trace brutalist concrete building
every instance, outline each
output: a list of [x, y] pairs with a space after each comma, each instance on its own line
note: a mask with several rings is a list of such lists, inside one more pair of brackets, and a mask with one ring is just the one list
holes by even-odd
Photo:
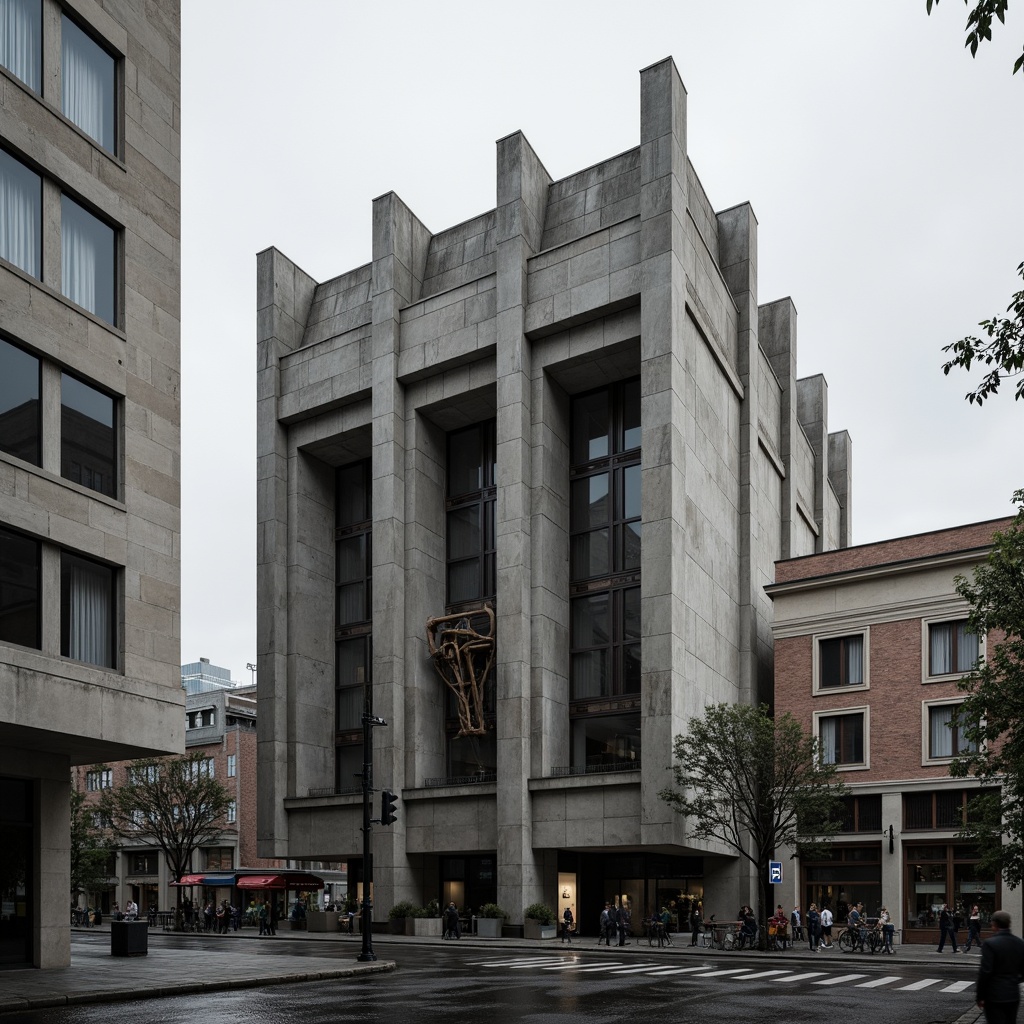
[[297, 859], [348, 860], [355, 889], [361, 876], [361, 716], [370, 693], [373, 713], [388, 723], [374, 730], [374, 786], [399, 793], [398, 821], [373, 833], [376, 919], [398, 901], [452, 900], [467, 910], [496, 900], [514, 928], [537, 899], [592, 926], [606, 898], [630, 906], [635, 922], [657, 904], [730, 913], [751, 893], [747, 870], [725, 851], [697, 843], [657, 794], [668, 783], [673, 739], [709, 702], [769, 700], [772, 677], [771, 603], [764, 593], [777, 559], [845, 546], [850, 536], [851, 458], [848, 434], [828, 432], [826, 382], [796, 377], [796, 311], [790, 299], [758, 304], [757, 221], [749, 204], [715, 212], [686, 154], [686, 89], [669, 58], [641, 72], [639, 146], [556, 181], [520, 132], [497, 141], [496, 207], [453, 227], [434, 233], [392, 192], [373, 201], [372, 261], [319, 283], [273, 248], [258, 257], [258, 557], [260, 854]]
[[185, 722], [179, 651], [179, 506], [180, 26], [177, 0], [147, 5], [138, 0], [7, 0], [0, 19], [0, 837], [0, 965], [66, 966], [70, 960], [70, 789], [72, 767], [183, 750]]

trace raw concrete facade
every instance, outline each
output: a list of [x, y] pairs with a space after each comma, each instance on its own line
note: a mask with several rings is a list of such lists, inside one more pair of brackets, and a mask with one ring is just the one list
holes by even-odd
[[[68, 966], [70, 956], [69, 802], [72, 766], [183, 750], [184, 700], [179, 673], [180, 443], [179, 356], [180, 204], [180, 20], [177, 0], [156, 4], [122, 0], [43, 0], [20, 5], [3, 28], [12, 35], [0, 73], [0, 144], [6, 173], [40, 183], [25, 195], [38, 197], [37, 246], [42, 258], [34, 267], [7, 224], [0, 267], [0, 340], [3, 383], [28, 382], [26, 403], [5, 407], [0, 433], [0, 830], [13, 853], [0, 884], [5, 911], [0, 926], [0, 960], [44, 967]], [[96, 279], [108, 302], [96, 303], [69, 270], [71, 215], [81, 213], [111, 244], [110, 279]], [[103, 434], [110, 448], [104, 466], [91, 476], [70, 453], [84, 441], [67, 419], [76, 386], [112, 414]], [[80, 595], [73, 571], [84, 566], [109, 584], [100, 603], [108, 620], [101, 654], [82, 641], [89, 627], [70, 621], [68, 590]], [[86, 65], [70, 70], [64, 56], [74, 46], [86, 48], [110, 73], [107, 92], [75, 95]], [[105, 121], [102, 135], [82, 111], [96, 97]], [[26, 424], [35, 443], [24, 447]]]
[[[788, 906], [829, 905], [840, 924], [853, 900], [861, 900], [872, 918], [886, 905], [902, 942], [938, 943], [938, 906], [969, 907], [977, 903], [987, 935], [992, 910], [1003, 908], [1020, 917], [1021, 891], [1008, 889], [997, 875], [980, 873], [973, 848], [957, 838], [970, 797], [980, 789], [977, 780], [952, 778], [948, 770], [957, 746], [945, 719], [962, 698], [957, 683], [995, 639], [960, 634], [959, 660], [950, 658], [954, 631], [965, 624], [969, 608], [955, 590], [954, 576], [968, 576], [986, 559], [995, 531], [1005, 531], [1014, 520], [1004, 518], [779, 562], [770, 592], [774, 602], [776, 713], [789, 712], [822, 740], [825, 756], [837, 762], [842, 780], [850, 789], [847, 820], [827, 862], [809, 864], [781, 850], [782, 862], [789, 865], [784, 887], [776, 887], [775, 899]], [[826, 647], [852, 644], [858, 651], [853, 673], [828, 678]], [[828, 721], [853, 721], [862, 739], [861, 745], [828, 751]], [[965, 913], [959, 939], [967, 941]]]
[[[846, 545], [850, 534], [851, 454], [848, 435], [828, 433], [826, 382], [796, 377], [796, 310], [789, 299], [758, 305], [756, 220], [749, 204], [714, 212], [686, 155], [686, 91], [671, 58], [641, 72], [640, 145], [555, 182], [520, 132], [497, 141], [496, 208], [434, 234], [391, 192], [373, 201], [372, 262], [320, 283], [273, 248], [258, 256], [258, 577], [260, 848], [264, 856], [354, 861], [360, 854], [360, 801], [346, 772], [336, 776], [337, 569], [338, 468], [368, 459], [373, 513], [362, 527], [371, 541], [372, 711], [389, 725], [375, 730], [374, 783], [401, 795], [398, 823], [374, 833], [375, 917], [383, 917], [396, 900], [473, 895], [448, 886], [462, 858], [484, 857], [478, 887], [520, 923], [524, 905], [572, 903], [585, 926], [628, 876], [634, 920], [660, 895], [648, 857], [663, 857], [660, 873], [691, 879], [677, 888], [723, 909], [750, 895], [747, 873], [722, 851], [697, 844], [659, 796], [675, 737], [710, 702], [769, 700], [772, 676], [771, 605], [764, 592], [777, 559]], [[638, 468], [642, 552], [628, 579], [640, 592], [639, 686], [617, 705], [636, 717], [632, 765], [618, 758], [612, 772], [575, 756], [571, 623], [570, 496], [577, 396], [639, 380], [639, 428], [629, 434], [630, 458]], [[424, 623], [452, 607], [445, 590], [453, 539], [446, 536], [446, 447], [453, 433], [483, 421], [494, 422], [494, 590], [497, 642], [493, 678], [494, 764], [475, 782], [452, 771], [446, 756], [444, 687], [426, 657]]]

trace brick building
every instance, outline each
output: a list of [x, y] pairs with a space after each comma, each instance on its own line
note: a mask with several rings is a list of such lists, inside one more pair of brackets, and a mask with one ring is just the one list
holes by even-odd
[[[520, 131], [497, 141], [495, 206], [445, 230], [432, 231], [392, 192], [374, 200], [370, 262], [319, 283], [274, 248], [258, 256], [258, 615], [260, 850], [269, 856], [347, 862], [358, 880], [361, 860], [361, 717], [366, 689], [386, 727], [375, 729], [374, 783], [400, 793], [398, 822], [374, 833], [375, 914], [382, 919], [396, 900], [501, 904], [516, 928], [528, 903], [570, 906], [586, 928], [612, 895], [639, 916], [671, 899], [681, 909], [702, 897], [731, 908], [752, 898], [750, 873], [728, 851], [694, 840], [684, 820], [659, 799], [675, 736], [710, 702], [768, 700], [772, 682], [771, 604], [765, 593], [776, 559], [844, 546], [850, 531], [851, 451], [847, 433], [829, 433], [826, 382], [796, 375], [796, 307], [786, 298], [762, 304], [758, 292], [757, 221], [748, 203], [715, 211], [687, 154], [686, 90], [669, 58], [640, 72], [638, 146], [555, 181]], [[472, 722], [427, 655], [427, 621], [451, 615], [450, 644], [459, 646], [459, 620], [486, 605], [495, 615], [493, 662]]]
[[995, 520], [782, 561], [776, 564], [776, 582], [766, 589], [775, 604], [775, 712], [791, 712], [820, 739], [824, 758], [837, 764], [850, 791], [845, 828], [822, 863], [783, 860], [793, 867], [778, 897], [805, 907], [812, 901], [830, 906], [840, 922], [853, 902], [861, 899], [872, 917], [885, 905], [906, 942], [937, 942], [940, 904], [980, 906], [984, 920], [1000, 906], [1019, 916], [1021, 894], [978, 872], [974, 851], [956, 838], [977, 782], [948, 777], [948, 764], [965, 741], [949, 727], [951, 711], [962, 700], [956, 683], [985, 651], [986, 640], [964, 632], [967, 608], [954, 589], [954, 576], [969, 573], [986, 557], [994, 531], [1005, 529], [1012, 520]]
[[0, 861], [0, 965], [63, 967], [70, 962], [69, 782], [73, 766], [181, 751], [184, 739], [183, 696], [179, 680], [180, 496], [180, 14], [178, 0], [6, 0], [0, 19], [0, 494], [0, 829], [6, 854]]

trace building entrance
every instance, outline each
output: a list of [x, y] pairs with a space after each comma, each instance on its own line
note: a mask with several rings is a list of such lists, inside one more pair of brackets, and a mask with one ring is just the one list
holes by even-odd
[[35, 911], [33, 898], [34, 884], [32, 875], [34, 832], [32, 785], [28, 780], [0, 778], [0, 834], [4, 835], [4, 856], [0, 858], [0, 967], [21, 967], [32, 963], [31, 937]]

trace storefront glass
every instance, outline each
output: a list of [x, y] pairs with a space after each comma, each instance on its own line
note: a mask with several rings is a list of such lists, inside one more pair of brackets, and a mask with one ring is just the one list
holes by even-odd
[[905, 927], [909, 930], [931, 930], [937, 935], [942, 904], [947, 904], [964, 928], [972, 906], [978, 905], [984, 927], [992, 914], [999, 904], [999, 883], [994, 873], [979, 871], [977, 848], [964, 844], [906, 845], [904, 856], [907, 884], [907, 904], [905, 910]]
[[881, 870], [881, 843], [833, 845], [827, 856], [818, 860], [806, 861], [801, 865], [803, 901], [804, 911], [813, 901], [819, 909], [826, 907], [832, 910], [836, 923], [844, 923], [850, 908], [860, 901], [867, 914], [871, 918], [877, 915], [882, 905]]

